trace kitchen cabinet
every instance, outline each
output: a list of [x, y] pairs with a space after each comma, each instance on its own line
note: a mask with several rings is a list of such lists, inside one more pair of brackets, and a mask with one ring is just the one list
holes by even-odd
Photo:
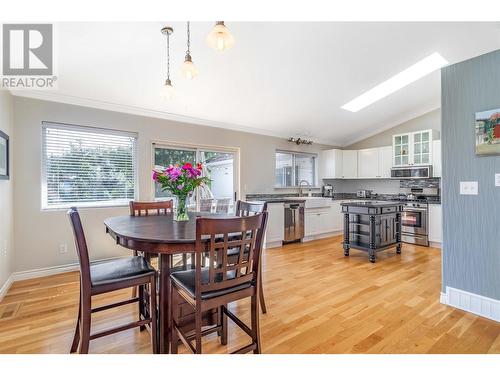
[[392, 166], [392, 146], [385, 146], [387, 147], [382, 147], [358, 150], [358, 178], [390, 178], [390, 170]]
[[437, 243], [442, 243], [442, 206], [437, 204], [430, 204], [428, 209], [429, 215], [429, 231], [428, 233], [429, 241]]
[[433, 129], [395, 135], [393, 137], [393, 166], [397, 167], [402, 166], [425, 165], [432, 164], [433, 148]]
[[275, 247], [281, 246], [284, 238], [284, 203], [268, 203], [268, 219], [265, 242], [266, 248]]
[[321, 178], [326, 179], [335, 179], [342, 178], [342, 164], [343, 160], [342, 155], [343, 151], [339, 149], [332, 149], [328, 150], [325, 150], [320, 153], [319, 164], [319, 171]]
[[342, 150], [342, 178], [349, 179], [354, 179], [358, 177], [358, 150]]
[[433, 156], [432, 155], [433, 164], [432, 162], [433, 166], [432, 176], [435, 177], [441, 177], [442, 166], [441, 161], [441, 142], [440, 140], [436, 140], [434, 141], [433, 142], [433, 152], [432, 150]]

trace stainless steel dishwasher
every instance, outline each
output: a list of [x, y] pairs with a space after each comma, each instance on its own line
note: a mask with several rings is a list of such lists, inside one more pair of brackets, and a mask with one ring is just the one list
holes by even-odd
[[304, 236], [304, 203], [291, 203], [284, 203], [284, 243], [292, 242], [301, 240]]

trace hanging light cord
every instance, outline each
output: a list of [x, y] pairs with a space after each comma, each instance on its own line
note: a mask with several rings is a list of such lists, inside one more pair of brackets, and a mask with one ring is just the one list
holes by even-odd
[[190, 55], [190, 23], [191, 22], [187, 21], [187, 52], [186, 50], [187, 55]]
[[167, 79], [170, 80], [170, 55], [169, 51], [170, 49], [169, 40], [170, 34], [167, 34]]

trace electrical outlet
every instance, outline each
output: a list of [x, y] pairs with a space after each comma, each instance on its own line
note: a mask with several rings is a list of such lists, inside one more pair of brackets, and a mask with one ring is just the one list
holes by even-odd
[[67, 252], [67, 245], [66, 243], [63, 243], [59, 244], [59, 253], [62, 254], [66, 254]]
[[500, 187], [500, 173], [496, 173], [495, 176], [495, 185], [496, 187]]
[[460, 194], [463, 195], [478, 195], [478, 181], [461, 181], [460, 184]]

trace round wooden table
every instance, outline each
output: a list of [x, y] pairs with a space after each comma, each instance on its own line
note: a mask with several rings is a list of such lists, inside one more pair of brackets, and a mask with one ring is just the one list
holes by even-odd
[[168, 353], [170, 348], [170, 333], [169, 324], [170, 302], [170, 270], [172, 257], [176, 254], [195, 253], [196, 221], [196, 217], [233, 217], [235, 215], [203, 213], [195, 212], [189, 214], [190, 220], [183, 222], [173, 221], [173, 214], [146, 216], [122, 216], [107, 218], [104, 222], [108, 234], [115, 239], [117, 244], [129, 249], [149, 253], [158, 254], [159, 279], [159, 331], [160, 353]]

